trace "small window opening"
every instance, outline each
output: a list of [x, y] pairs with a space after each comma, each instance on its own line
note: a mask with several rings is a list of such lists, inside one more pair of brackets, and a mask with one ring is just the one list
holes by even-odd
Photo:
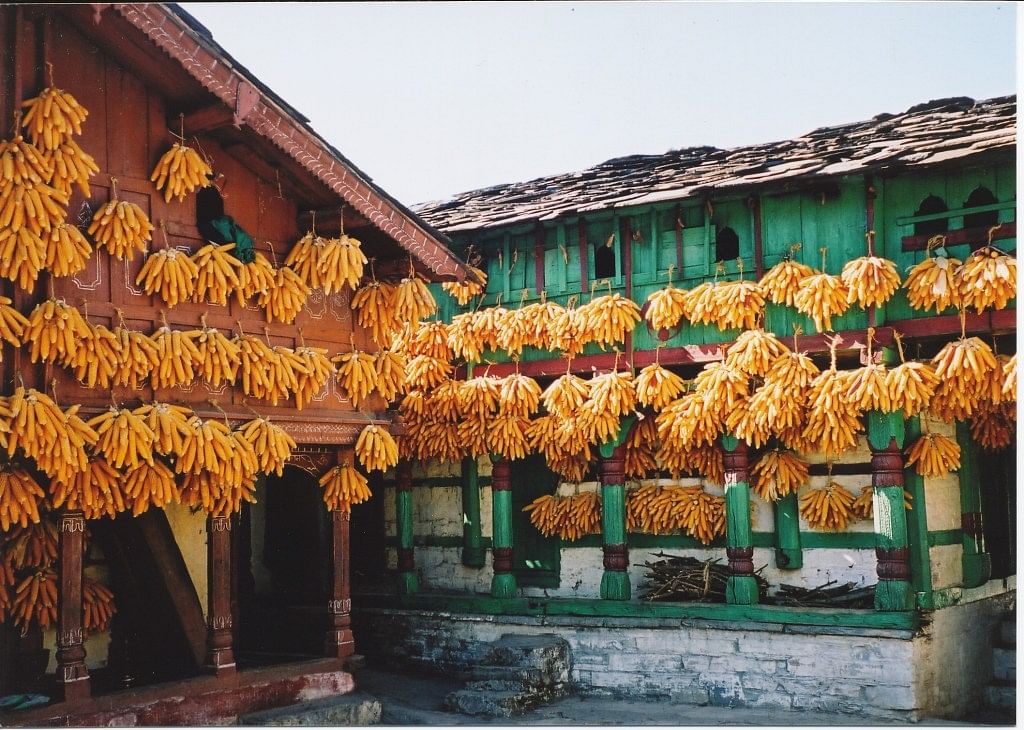
[[[988, 228], [998, 223], [999, 211], [994, 210], [968, 214], [963, 217], [963, 228], [967, 229], [978, 228]], [[964, 203], [963, 208], [970, 208], [994, 204], [998, 202], [993, 193], [987, 188], [983, 186], [977, 186]]]
[[716, 262], [733, 260], [739, 258], [739, 238], [735, 231], [730, 227], [726, 227], [718, 230], [716, 234], [716, 241], [715, 248]]
[[597, 280], [614, 278], [616, 275], [616, 257], [614, 247], [609, 247], [603, 242], [595, 245], [594, 263], [595, 277]]
[[211, 185], [199, 190], [196, 197], [196, 211], [197, 227], [202, 228], [203, 224], [207, 223], [217, 218], [223, 217], [225, 213], [223, 199], [218, 190], [215, 186]]
[[[935, 220], [920, 222], [914, 224], [914, 234], [931, 236], [947, 232], [948, 230], [948, 217]], [[942, 198], [934, 195], [929, 195], [922, 202], [914, 215], [917, 216], [946, 212], [948, 208]]]

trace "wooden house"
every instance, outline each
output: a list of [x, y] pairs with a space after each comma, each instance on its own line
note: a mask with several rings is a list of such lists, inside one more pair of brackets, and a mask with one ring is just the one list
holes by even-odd
[[[300, 409], [292, 397], [275, 402], [250, 395], [233, 379], [212, 385], [200, 378], [180, 387], [85, 387], [69, 368], [30, 357], [30, 346], [3, 345], [3, 396], [22, 386], [49, 395], [62, 410], [77, 404], [84, 419], [117, 407], [158, 401], [184, 406], [198, 418], [237, 426], [256, 417], [270, 418], [297, 443], [283, 475], [260, 476], [254, 502], [237, 515], [212, 515], [177, 503], [111, 519], [84, 519], [82, 510], [62, 508], [43, 517], [59, 530], [57, 570], [56, 622], [41, 630], [36, 622], [15, 629], [9, 609], [0, 644], [0, 695], [30, 690], [50, 696], [52, 704], [9, 720], [29, 724], [71, 717], [80, 723], [200, 724], [305, 697], [347, 691], [353, 683], [340, 666], [354, 648], [350, 624], [348, 515], [324, 509], [316, 480], [351, 448], [357, 434], [369, 423], [391, 426], [384, 401], [373, 395], [356, 408], [333, 376]], [[233, 59], [192, 16], [175, 4], [16, 5], [0, 7], [0, 80], [0, 138], [14, 139], [23, 105], [49, 86], [69, 91], [88, 113], [77, 142], [99, 167], [85, 191], [75, 188], [66, 204], [67, 222], [85, 232], [97, 211], [115, 197], [138, 205], [155, 227], [146, 251], [120, 258], [94, 250], [83, 269], [63, 278], [42, 270], [32, 288], [5, 279], [0, 286], [13, 307], [26, 316], [45, 300], [56, 299], [79, 311], [90, 325], [152, 333], [163, 325], [175, 330], [217, 329], [226, 335], [249, 333], [280, 349], [323, 348], [328, 355], [375, 348], [353, 318], [350, 287], [328, 294], [314, 288], [294, 322], [269, 321], [255, 298], [233, 297], [226, 305], [186, 302], [170, 306], [137, 282], [147, 256], [171, 246], [187, 256], [207, 243], [203, 225], [226, 214], [255, 242], [255, 250], [279, 268], [297, 240], [313, 228], [322, 236], [356, 237], [380, 277], [414, 271], [429, 281], [464, 280], [467, 268], [447, 247], [447, 238], [389, 195], [310, 127], [309, 121]], [[211, 186], [169, 201], [151, 182], [151, 170], [176, 141], [196, 149], [212, 168]], [[82, 632], [83, 568], [86, 582], [105, 582], [114, 592], [117, 610], [109, 629]], [[261, 666], [286, 656], [328, 658], [268, 675]], [[152, 693], [146, 685], [181, 680]]]
[[[654, 486], [696, 486], [725, 498], [728, 529], [709, 543], [681, 532], [656, 534], [624, 528], [621, 448], [630, 424], [602, 449], [580, 484], [560, 479], [538, 455], [516, 460], [466, 457], [461, 463], [429, 461], [399, 473], [381, 504], [385, 519], [354, 513], [357, 527], [388, 545], [388, 565], [399, 574], [398, 591], [357, 585], [357, 616], [367, 654], [437, 666], [504, 633], [556, 632], [573, 646], [573, 678], [581, 691], [674, 696], [718, 704], [839, 710], [874, 717], [960, 715], [978, 705], [992, 676], [993, 625], [1011, 603], [1015, 588], [1015, 445], [981, 446], [966, 419], [950, 424], [931, 416], [870, 415], [856, 447], [835, 458], [808, 452], [810, 483], [774, 503], [747, 493], [754, 452], [741, 442], [725, 444], [724, 485], [698, 475], [676, 479], [656, 469], [637, 481]], [[759, 278], [785, 258], [831, 274], [870, 252], [893, 262], [901, 278], [930, 255], [929, 241], [961, 261], [986, 244], [1015, 251], [1015, 97], [983, 100], [943, 99], [856, 123], [818, 129], [793, 140], [732, 149], [694, 148], [614, 159], [583, 171], [477, 190], [416, 207], [421, 215], [453, 240], [453, 249], [488, 274], [486, 293], [462, 306], [438, 290], [445, 322], [474, 308], [527, 306], [545, 297], [567, 307], [608, 292], [641, 304], [669, 284], [691, 290], [706, 282]], [[767, 303], [763, 328], [828, 368], [828, 342], [837, 336], [840, 367], [854, 370], [865, 362], [867, 338], [891, 365], [898, 362], [897, 336], [908, 359], [927, 359], [960, 335], [976, 336], [1005, 356], [1016, 352], [1015, 305], [958, 315], [956, 308], [922, 313], [900, 288], [883, 306], [851, 307], [823, 333], [790, 305]], [[592, 344], [568, 362], [559, 352], [526, 347], [514, 363], [498, 349], [469, 364], [470, 375], [520, 372], [546, 385], [568, 370], [581, 375], [660, 363], [689, 380], [721, 356], [742, 330], [686, 322], [670, 331], [640, 321], [615, 352]], [[651, 601], [647, 573], [665, 552], [729, 565], [724, 603], [695, 598]], [[574, 540], [542, 536], [523, 509], [539, 497], [603, 491], [603, 530]], [[812, 527], [800, 512], [799, 497], [830, 482], [874, 493], [874, 514], [838, 530]], [[956, 440], [963, 455], [959, 472], [925, 478], [905, 464], [905, 451], [925, 430]], [[848, 585], [875, 595], [859, 606], [808, 607], [780, 596], [780, 585], [807, 589]], [[756, 573], [768, 582], [768, 592], [738, 588]], [[898, 484], [907, 495], [884, 501], [878, 495]], [[608, 519], [610, 499], [615, 499], [619, 517]]]

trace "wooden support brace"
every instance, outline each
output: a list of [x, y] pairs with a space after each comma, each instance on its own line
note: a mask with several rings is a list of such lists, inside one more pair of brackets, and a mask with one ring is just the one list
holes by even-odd
[[59, 570], [56, 669], [57, 693], [65, 702], [86, 699], [91, 696], [90, 678], [85, 662], [84, 638], [82, 624], [83, 607], [82, 602], [84, 519], [82, 511], [65, 510], [59, 514]]
[[231, 599], [231, 517], [209, 515], [207, 521], [208, 554], [207, 558], [208, 600], [207, 653], [204, 667], [216, 676], [232, 675], [236, 669], [233, 649]]
[[600, 461], [600, 477], [602, 493], [602, 512], [603, 572], [600, 590], [600, 598], [610, 600], [630, 600], [631, 589], [628, 571], [629, 560], [626, 539], [625, 500], [625, 447], [620, 443], [610, 450], [602, 449]]
[[916, 601], [910, 582], [911, 576], [907, 518], [904, 503], [904, 461], [902, 450], [905, 443], [905, 425], [902, 412], [885, 413], [871, 410], [867, 415], [868, 441], [871, 452], [872, 485], [874, 490], [873, 502], [878, 582], [875, 595], [875, 609], [882, 611], [902, 611], [914, 609]]
[[496, 598], [513, 598], [517, 590], [516, 580], [512, 572], [513, 562], [511, 484], [511, 464], [507, 458], [498, 457], [493, 461], [492, 478], [492, 519], [493, 525], [492, 558], [493, 575], [491, 587], [491, 595]]
[[726, 539], [729, 570], [726, 587], [726, 601], [731, 604], [752, 605], [759, 603], [759, 588], [754, 575], [752, 533], [750, 518], [749, 469], [748, 447], [746, 442], [726, 434], [721, 440], [724, 450], [726, 529]]
[[355, 649], [353, 634], [351, 628], [350, 566], [350, 513], [337, 510], [330, 513], [331, 527], [331, 546], [332, 568], [331, 590], [328, 605], [328, 629], [325, 644], [325, 654], [332, 658], [343, 659], [353, 654]]

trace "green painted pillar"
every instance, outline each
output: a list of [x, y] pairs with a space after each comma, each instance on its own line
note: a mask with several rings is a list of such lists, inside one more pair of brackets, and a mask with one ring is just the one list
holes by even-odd
[[600, 588], [600, 598], [610, 600], [630, 600], [631, 589], [628, 571], [629, 560], [626, 533], [625, 480], [625, 442], [636, 420], [636, 416], [627, 416], [621, 420], [618, 432], [614, 439], [599, 445], [601, 486], [602, 490], [602, 537], [604, 570]]
[[775, 558], [777, 567], [781, 569], [794, 570], [802, 568], [802, 550], [799, 521], [799, 509], [798, 496], [796, 492], [792, 492], [773, 504], [774, 514], [776, 543]]
[[961, 520], [963, 547], [962, 567], [963, 571], [963, 586], [967, 588], [980, 586], [988, 580], [991, 574], [991, 558], [985, 551], [978, 452], [970, 433], [969, 423], [963, 421], [956, 421], [956, 439], [961, 451], [961, 466], [958, 473], [960, 486]]
[[492, 579], [491, 596], [497, 598], [514, 598], [517, 590], [516, 580], [513, 574], [511, 478], [511, 465], [509, 459], [502, 457], [492, 457], [494, 460], [492, 472], [492, 520], [493, 524], [492, 551], [492, 565], [494, 574]]
[[910, 583], [911, 573], [909, 558], [907, 515], [904, 504], [904, 459], [902, 451], [905, 441], [905, 423], [901, 412], [886, 413], [870, 410], [867, 414], [868, 441], [871, 452], [872, 485], [874, 490], [873, 503], [878, 582], [875, 595], [875, 609], [882, 611], [901, 611], [913, 609], [917, 603]]
[[462, 504], [463, 518], [463, 539], [462, 562], [466, 567], [480, 568], [485, 565], [485, 556], [482, 544], [481, 529], [478, 465], [475, 457], [467, 457], [462, 460], [461, 471]]
[[[911, 508], [907, 513], [908, 543], [911, 585], [917, 596], [917, 607], [927, 609], [934, 608], [932, 593], [933, 589], [930, 559], [930, 546], [928, 541], [927, 508], [923, 477], [919, 475], [914, 467], [904, 465], [905, 489], [911, 494]], [[905, 421], [905, 446], [914, 443], [921, 434], [920, 418], [916, 416]]]
[[398, 464], [396, 475], [396, 510], [398, 541], [398, 584], [397, 589], [400, 594], [411, 594], [418, 592], [418, 579], [415, 568], [413, 535], [412, 482], [412, 467], [410, 461], [402, 459]]
[[726, 592], [727, 604], [754, 605], [759, 602], [759, 589], [754, 575], [752, 533], [750, 518], [750, 503], [748, 447], [746, 443], [730, 435], [724, 435], [721, 440], [724, 451], [726, 531], [727, 555], [730, 575], [727, 579]]

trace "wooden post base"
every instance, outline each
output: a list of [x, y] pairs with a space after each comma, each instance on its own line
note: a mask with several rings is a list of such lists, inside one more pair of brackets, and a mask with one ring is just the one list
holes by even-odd
[[759, 595], [758, 586], [756, 580], [753, 576], [728, 576], [726, 584], [726, 601], [728, 604], [743, 605], [755, 605], [759, 603]]
[[402, 595], [410, 595], [419, 592], [418, 577], [415, 571], [402, 571], [398, 573], [397, 582], [397, 592]]

